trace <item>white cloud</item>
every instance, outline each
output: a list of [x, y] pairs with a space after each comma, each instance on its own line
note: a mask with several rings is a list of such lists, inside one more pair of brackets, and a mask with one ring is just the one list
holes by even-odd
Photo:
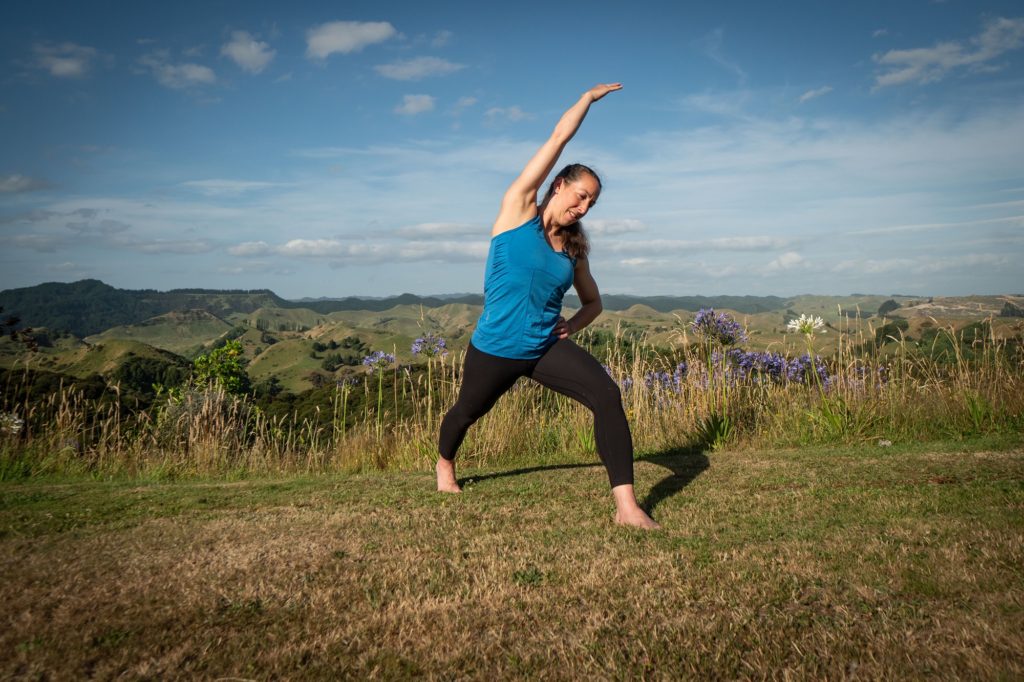
[[752, 96], [748, 90], [740, 90], [723, 93], [708, 93], [689, 95], [682, 99], [681, 104], [684, 108], [722, 116], [738, 118], [748, 118], [745, 109], [751, 100]]
[[385, 77], [397, 80], [416, 80], [432, 76], [438, 76], [450, 74], [465, 68], [464, 65], [450, 62], [441, 58], [424, 56], [382, 65], [375, 66], [375, 70]]
[[485, 115], [489, 123], [494, 123], [501, 121], [516, 122], [533, 118], [533, 116], [525, 112], [518, 106], [505, 107], [507, 108], [495, 107], [486, 110]]
[[335, 21], [316, 26], [307, 30], [307, 57], [324, 60], [333, 53], [347, 54], [360, 51], [366, 46], [387, 40], [397, 34], [396, 30], [389, 22], [369, 22]]
[[467, 108], [473, 106], [478, 102], [477, 98], [470, 96], [465, 96], [458, 99], [456, 106], [457, 108], [462, 109]]
[[91, 63], [97, 57], [97, 51], [93, 48], [66, 42], [60, 44], [38, 43], [33, 46], [37, 65], [56, 77], [63, 78], [79, 78], [85, 76], [91, 67]]
[[641, 221], [633, 219], [586, 219], [584, 223], [587, 232], [597, 235], [612, 235], [641, 232], [646, 229]]
[[486, 241], [471, 242], [461, 241], [432, 241], [370, 242], [347, 242], [336, 239], [295, 239], [273, 249], [278, 254], [294, 258], [324, 260], [337, 264], [360, 265], [401, 262], [481, 262], [487, 255], [488, 245]]
[[213, 250], [212, 244], [205, 240], [183, 240], [160, 239], [149, 241], [133, 241], [122, 244], [126, 249], [148, 254], [181, 254], [190, 255], [208, 252]]
[[987, 63], [1007, 52], [1020, 48], [1024, 43], [1024, 18], [998, 18], [989, 22], [981, 33], [971, 38], [969, 47], [957, 41], [940, 42], [930, 48], [918, 48], [902, 50], [892, 50], [882, 55], [875, 55], [873, 60], [885, 70], [876, 76], [876, 88], [898, 85], [914, 82], [924, 84], [940, 80], [957, 67], [968, 67], [977, 70], [988, 70], [995, 67]]
[[247, 192], [285, 186], [281, 183], [219, 179], [188, 181], [181, 183], [184, 187], [196, 190], [207, 196], [236, 196]]
[[[988, 219], [954, 222], [921, 223], [886, 226], [853, 231], [846, 233], [851, 236], [868, 235], [889, 235], [901, 233], [910, 233], [934, 230], [956, 229], [968, 227], [979, 227], [991, 225], [1007, 224], [1016, 227], [1024, 228], [1024, 215], [1014, 215]], [[1002, 205], [1012, 205], [1018, 202], [1008, 202]], [[1000, 204], [992, 204], [987, 207], [998, 206]], [[970, 208], [977, 208], [980, 206], [974, 206]]]
[[435, 106], [435, 98], [429, 95], [405, 95], [403, 99], [403, 103], [397, 106], [394, 111], [403, 115], [414, 115], [433, 110]]
[[805, 259], [797, 252], [790, 251], [782, 254], [770, 262], [765, 268], [767, 272], [775, 272], [792, 270], [796, 268], [801, 267], [805, 264]]
[[249, 73], [258, 74], [267, 66], [274, 57], [276, 51], [270, 48], [268, 44], [257, 40], [246, 31], [234, 31], [230, 41], [222, 46], [221, 54], [230, 58], [241, 68]]
[[486, 236], [487, 230], [478, 224], [452, 223], [421, 223], [396, 230], [396, 234], [401, 236], [422, 238], [429, 237], [468, 236]]
[[196, 86], [213, 85], [217, 80], [214, 71], [208, 67], [192, 63], [170, 63], [167, 51], [158, 51], [141, 57], [139, 62], [149, 70], [161, 85], [173, 89], [184, 89]]
[[824, 86], [819, 88], [810, 90], [804, 93], [800, 96], [799, 101], [801, 104], [812, 99], [825, 95], [834, 89], [830, 86]]
[[879, 28], [872, 32], [872, 37], [877, 38], [885, 36], [889, 33], [888, 29], [884, 28]]
[[431, 42], [431, 45], [436, 48], [442, 47], [448, 44], [453, 36], [452, 32], [448, 30], [440, 30], [435, 35]]
[[274, 252], [271, 246], [263, 241], [257, 241], [253, 242], [245, 242], [229, 248], [228, 251], [230, 255], [242, 257], [262, 256]]
[[1010, 258], [1001, 254], [966, 254], [961, 256], [943, 257], [924, 256], [912, 258], [903, 258], [842, 260], [830, 269], [834, 272], [843, 274], [852, 273], [866, 275], [890, 274], [896, 272], [906, 272], [919, 275], [934, 274], [957, 270], [983, 267], [992, 268], [1001, 268], [1010, 264]]
[[22, 193], [40, 190], [49, 187], [48, 183], [42, 180], [18, 174], [12, 174], [10, 175], [0, 176], [0, 194], [7, 194]]
[[[668, 253], [683, 254], [698, 252], [733, 252], [775, 250], [783, 248], [791, 243], [793, 239], [765, 236], [751, 236], [747, 237], [726, 237], [707, 240], [644, 239], [608, 243], [601, 246], [618, 253], [634, 253], [655, 255]], [[585, 225], [589, 230], [590, 224], [591, 220]]]

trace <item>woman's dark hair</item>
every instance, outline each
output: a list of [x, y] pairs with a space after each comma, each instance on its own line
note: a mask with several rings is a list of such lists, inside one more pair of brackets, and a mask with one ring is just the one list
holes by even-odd
[[[563, 240], [563, 250], [573, 258], [585, 257], [589, 254], [590, 246], [588, 238], [581, 222], [577, 221], [571, 225], [562, 228], [561, 233]], [[581, 164], [569, 164], [560, 170], [553, 180], [547, 191], [541, 204], [543, 208], [553, 196], [556, 182], [561, 179], [563, 183], [573, 182], [579, 179], [584, 175], [589, 175], [597, 181], [599, 196], [602, 186], [600, 178], [591, 168]]]

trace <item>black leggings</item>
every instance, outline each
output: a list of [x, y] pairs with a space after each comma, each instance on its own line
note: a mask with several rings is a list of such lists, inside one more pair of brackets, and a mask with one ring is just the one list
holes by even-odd
[[595, 437], [598, 453], [607, 470], [611, 487], [633, 483], [633, 453], [632, 440], [618, 387], [595, 358], [568, 339], [560, 339], [541, 358], [533, 360], [508, 359], [488, 354], [470, 344], [465, 359], [461, 386], [457, 402], [445, 416], [440, 427], [439, 452], [444, 459], [453, 460], [470, 426], [489, 411], [501, 395], [510, 389], [519, 377], [526, 376], [557, 392], [577, 400], [593, 412]]

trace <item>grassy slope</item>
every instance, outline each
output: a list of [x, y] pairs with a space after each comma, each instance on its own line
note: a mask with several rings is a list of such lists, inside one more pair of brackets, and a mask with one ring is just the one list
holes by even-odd
[[107, 375], [113, 372], [130, 357], [166, 359], [170, 352], [137, 341], [116, 339], [104, 340], [93, 345], [87, 345], [72, 339], [62, 339], [55, 348], [43, 348], [37, 353], [30, 354], [25, 352], [23, 348], [11, 348], [11, 352], [7, 355], [0, 354], [0, 365], [10, 367], [25, 367], [62, 373], [78, 377], [85, 377], [95, 374]]
[[1008, 451], [950, 445], [913, 449], [879, 448], [657, 455], [636, 465], [638, 494], [666, 529], [651, 535], [613, 527], [604, 470], [583, 464], [468, 473], [467, 493], [457, 497], [432, 494], [430, 474], [389, 474], [205, 483], [29, 483], [0, 486], [0, 603], [5, 604], [0, 640], [0, 674], [4, 677], [357, 678], [426, 676], [460, 678], [821, 677], [1010, 679], [1024, 676], [1024, 451], [1011, 443]]
[[139, 324], [115, 327], [98, 334], [86, 338], [87, 343], [94, 344], [116, 339], [137, 341], [181, 355], [185, 355], [206, 343], [219, 337], [231, 329], [231, 325], [211, 314], [200, 310], [195, 311], [173, 312], [151, 318]]

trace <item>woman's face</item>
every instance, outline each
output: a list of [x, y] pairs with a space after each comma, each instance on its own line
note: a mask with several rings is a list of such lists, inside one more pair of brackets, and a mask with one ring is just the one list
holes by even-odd
[[555, 188], [555, 194], [551, 203], [555, 204], [555, 221], [560, 225], [565, 226], [570, 225], [582, 219], [596, 202], [600, 191], [600, 185], [595, 177], [585, 173], [575, 180], [569, 181], [562, 180]]

